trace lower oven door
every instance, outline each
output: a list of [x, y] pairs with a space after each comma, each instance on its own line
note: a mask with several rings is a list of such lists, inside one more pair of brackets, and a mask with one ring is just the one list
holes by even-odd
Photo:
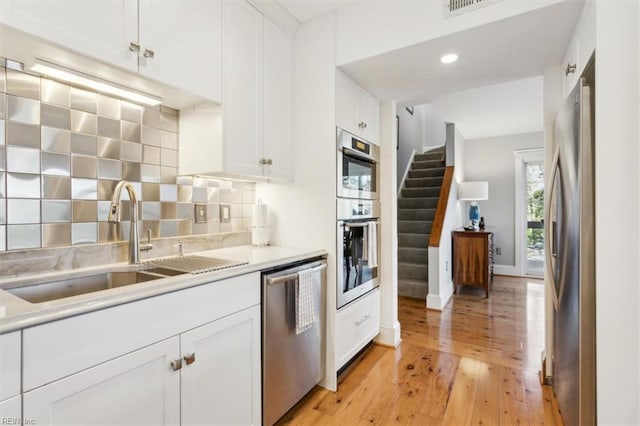
[[373, 289], [379, 285], [379, 244], [378, 219], [370, 219], [362, 221], [339, 221], [337, 227], [337, 257], [338, 261], [337, 270], [337, 308], [339, 309]]

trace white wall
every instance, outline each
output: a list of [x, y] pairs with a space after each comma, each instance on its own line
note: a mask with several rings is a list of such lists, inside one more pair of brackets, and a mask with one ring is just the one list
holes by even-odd
[[546, 0], [544, 1], [509, 1], [497, 2], [487, 7], [449, 19], [443, 17], [444, 3], [436, 1], [368, 1], [338, 10], [337, 29], [337, 64], [343, 65], [354, 61], [443, 36], [536, 9], [559, 2], [558, 0]]
[[596, 218], [596, 301], [597, 415], [599, 425], [640, 425], [640, 310], [638, 305], [640, 280], [640, 232], [638, 211], [640, 207], [639, 138], [638, 118], [640, 114], [639, 83], [640, 67], [639, 2], [605, 2], [596, 2], [596, 129], [595, 152], [596, 183], [595, 188]]
[[[325, 249], [328, 253], [327, 286], [327, 336], [334, 336], [334, 327], [336, 308], [336, 245], [337, 231], [336, 212], [335, 95], [335, 14], [329, 14], [304, 24], [296, 34], [294, 42], [294, 130], [294, 161], [295, 167], [293, 184], [256, 184], [256, 197], [269, 205], [272, 230], [272, 243], [290, 246], [318, 248]], [[334, 346], [329, 338], [326, 355], [326, 376], [322, 384], [328, 388], [335, 390], [337, 385]]]
[[404, 106], [398, 107], [396, 112], [400, 121], [400, 134], [399, 147], [397, 155], [398, 160], [397, 175], [397, 182], [399, 186], [402, 182], [402, 179], [410, 162], [413, 152], [420, 153], [435, 147], [442, 146], [445, 141], [445, 124], [433, 107], [429, 104], [414, 106], [414, 114], [412, 115], [408, 112]]
[[[514, 150], [537, 148], [543, 149], [544, 143], [544, 136], [542, 132], [535, 132], [471, 140], [467, 140], [465, 144], [464, 161], [465, 181], [489, 181], [489, 200], [479, 201], [480, 211], [485, 220], [487, 227], [494, 232], [495, 248], [502, 248], [502, 255], [495, 254], [495, 264], [515, 267], [515, 179]], [[469, 222], [466, 216], [468, 204], [464, 204], [465, 222]], [[510, 273], [507, 269], [504, 273]]]

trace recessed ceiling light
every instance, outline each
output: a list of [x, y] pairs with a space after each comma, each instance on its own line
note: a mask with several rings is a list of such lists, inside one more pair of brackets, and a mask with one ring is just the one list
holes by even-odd
[[444, 64], [449, 64], [457, 61], [458, 59], [458, 55], [454, 53], [449, 53], [451, 54], [446, 54], [441, 57], [440, 61]]

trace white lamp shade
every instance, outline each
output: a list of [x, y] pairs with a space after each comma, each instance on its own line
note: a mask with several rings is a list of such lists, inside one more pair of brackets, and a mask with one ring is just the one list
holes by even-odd
[[488, 182], [480, 181], [476, 181], [474, 182], [463, 182], [458, 185], [458, 200], [488, 200]]

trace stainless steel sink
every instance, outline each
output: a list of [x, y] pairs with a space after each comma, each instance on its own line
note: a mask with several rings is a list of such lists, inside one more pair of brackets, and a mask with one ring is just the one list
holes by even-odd
[[50, 282], [11, 288], [5, 288], [6, 291], [31, 303], [39, 303], [115, 288], [163, 278], [167, 276], [149, 271], [128, 271], [124, 272], [109, 272], [80, 277], [71, 278]]
[[2, 285], [2, 289], [26, 301], [33, 303], [41, 303], [135, 284], [183, 274], [199, 274], [241, 265], [248, 262], [240, 262], [224, 259], [209, 258], [191, 255], [147, 261], [133, 270], [113, 270], [100, 273], [94, 272], [79, 276], [77, 272], [47, 279], [44, 276], [28, 282], [19, 281]]

